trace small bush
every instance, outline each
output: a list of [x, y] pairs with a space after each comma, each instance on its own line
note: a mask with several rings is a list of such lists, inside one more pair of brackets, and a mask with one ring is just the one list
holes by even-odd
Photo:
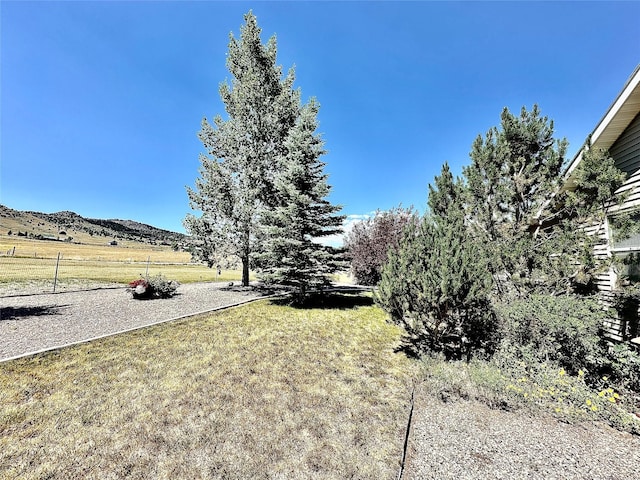
[[631, 413], [637, 411], [633, 397], [615, 388], [608, 377], [600, 377], [599, 387], [590, 386], [587, 382], [584, 371], [580, 370], [576, 375], [569, 375], [565, 369], [548, 363], [535, 363], [516, 362], [506, 366], [495, 362], [474, 359], [469, 362], [455, 361], [445, 361], [443, 356], [429, 356], [422, 359], [426, 391], [443, 402], [464, 401], [478, 401], [491, 407], [506, 410], [523, 410], [551, 415], [562, 421], [569, 423], [584, 421], [602, 421], [620, 430], [640, 435], [640, 419]]
[[640, 356], [636, 350], [627, 343], [623, 343], [611, 346], [608, 350], [604, 360], [605, 363], [602, 368], [602, 371], [607, 374], [610, 379], [615, 385], [628, 391], [633, 392], [640, 397]]
[[168, 298], [174, 295], [179, 285], [178, 281], [169, 280], [165, 279], [161, 274], [147, 279], [137, 279], [128, 284], [134, 298], [139, 299]]
[[528, 364], [541, 363], [552, 363], [574, 375], [581, 370], [597, 374], [601, 360], [606, 353], [601, 343], [599, 332], [607, 312], [594, 300], [571, 295], [557, 296], [534, 295], [528, 298], [495, 305], [501, 324], [501, 343], [496, 356], [497, 364], [510, 365], [516, 362], [524, 362]]
[[600, 386], [588, 385], [584, 370], [579, 370], [576, 375], [571, 375], [564, 369], [547, 363], [527, 365], [523, 362], [512, 367], [506, 372], [512, 380], [505, 389], [509, 399], [507, 403], [520, 405], [527, 408], [540, 410], [551, 414], [566, 422], [593, 420], [603, 421], [618, 429], [640, 434], [640, 421], [631, 413], [634, 409], [633, 398], [613, 387], [608, 377], [600, 377]]
[[165, 279], [162, 275], [158, 275], [154, 277], [150, 277], [149, 282], [150, 285], [153, 290], [155, 296], [161, 298], [166, 298], [170, 297], [174, 295], [179, 285], [179, 283], [175, 281]]
[[462, 214], [443, 218], [435, 218], [425, 215], [417, 227], [409, 226], [398, 249], [390, 252], [389, 258], [382, 271], [382, 278], [377, 291], [376, 301], [390, 316], [392, 322], [403, 327], [408, 332], [404, 340], [407, 350], [416, 355], [427, 353], [442, 353], [449, 359], [470, 358], [474, 356], [486, 356], [492, 352], [496, 343], [497, 324], [495, 315], [488, 298], [492, 282], [478, 244], [465, 232]]
[[623, 287], [617, 294], [614, 303], [614, 307], [618, 314], [618, 317], [622, 323], [621, 335], [624, 340], [629, 340], [640, 335], [640, 330], [638, 326], [639, 321], [640, 299], [640, 284], [631, 284]]

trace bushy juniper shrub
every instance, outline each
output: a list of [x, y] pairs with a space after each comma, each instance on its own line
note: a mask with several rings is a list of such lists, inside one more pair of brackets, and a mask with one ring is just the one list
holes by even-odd
[[159, 275], [147, 278], [148, 279], [140, 278], [129, 283], [130, 290], [134, 298], [139, 299], [168, 298], [174, 295], [179, 285], [178, 281], [168, 280], [160, 274]]
[[548, 295], [533, 295], [528, 298], [496, 304], [496, 308], [501, 324], [501, 342], [495, 357], [497, 363], [507, 366], [517, 362], [524, 362], [528, 365], [550, 363], [575, 375], [581, 370], [598, 376], [602, 359], [606, 352], [599, 333], [607, 312], [593, 299], [571, 295], [554, 296]]
[[149, 283], [154, 292], [154, 296], [161, 298], [168, 298], [174, 295], [179, 285], [177, 281], [172, 280], [168, 280], [161, 275], [157, 275], [149, 278]]
[[464, 191], [459, 179], [455, 179], [446, 163], [441, 173], [429, 187], [429, 211], [416, 223], [409, 223], [404, 232], [398, 248], [390, 250], [381, 274], [381, 280], [376, 293], [376, 302], [390, 315], [391, 321], [403, 327], [407, 333], [404, 339], [406, 349], [412, 354], [441, 353], [451, 360], [465, 357], [468, 361], [474, 356], [486, 356], [493, 351], [496, 341], [497, 321], [490, 302], [492, 279], [484, 254], [484, 249], [470, 232], [465, 222], [464, 201]]

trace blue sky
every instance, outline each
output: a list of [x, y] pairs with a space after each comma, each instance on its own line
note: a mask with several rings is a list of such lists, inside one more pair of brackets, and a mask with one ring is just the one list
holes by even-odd
[[15, 209], [51, 212], [69, 209], [87, 217], [130, 219], [181, 232], [183, 218], [190, 212], [185, 187], [195, 184], [202, 147], [197, 137], [201, 119], [225, 113], [217, 91], [220, 83], [231, 76], [224, 65], [230, 31], [238, 36], [244, 13], [252, 9], [263, 32], [263, 42], [275, 33], [278, 41], [278, 62], [286, 70], [294, 64], [304, 100], [314, 95], [321, 105], [319, 122], [328, 153], [324, 158], [333, 188], [331, 199], [353, 218], [401, 204], [424, 211], [428, 185], [446, 160], [457, 175], [468, 162], [473, 139], [498, 123], [503, 106], [516, 112], [537, 102], [543, 114], [554, 120], [557, 138], [567, 137], [572, 156], [603, 115], [640, 60], [640, 2], [228, 2], [0, 2], [0, 30], [0, 203]]

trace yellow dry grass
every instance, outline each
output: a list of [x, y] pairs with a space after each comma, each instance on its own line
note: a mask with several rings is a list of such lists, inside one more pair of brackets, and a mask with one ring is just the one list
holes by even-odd
[[[70, 228], [44, 219], [26, 212], [18, 212], [17, 216], [0, 216], [0, 236], [8, 238], [26, 238], [18, 236], [18, 231], [32, 236], [41, 235], [47, 238], [63, 240], [71, 238], [75, 242], [91, 245], [103, 245], [108, 243], [115, 238], [109, 235], [91, 234], [81, 228], [80, 229]], [[135, 245], [139, 242], [128, 240], [117, 239], [118, 243], [124, 245]], [[13, 235], [7, 235], [11, 231]]]
[[[71, 280], [113, 283], [126, 283], [146, 275], [154, 276], [160, 274], [169, 279], [183, 283], [213, 281], [239, 281], [241, 277], [241, 272], [237, 270], [223, 270], [219, 276], [217, 271], [200, 264], [174, 264], [137, 262], [83, 261], [61, 259], [58, 269], [58, 281], [62, 282]], [[37, 259], [6, 257], [0, 257], [0, 284], [38, 281], [52, 283], [55, 275], [56, 259]]]
[[397, 475], [408, 411], [409, 387], [414, 366], [406, 357], [393, 351], [401, 332], [385, 322], [385, 315], [365, 298], [338, 296], [333, 308], [299, 309], [262, 302], [208, 316], [165, 324], [55, 352], [0, 364], [0, 470], [6, 478], [145, 478], [253, 478], [392, 479]]
[[10, 252], [16, 257], [39, 258], [56, 258], [59, 252], [63, 258], [79, 260], [146, 262], [150, 257], [152, 262], [179, 263], [188, 263], [191, 258], [190, 252], [174, 251], [169, 246], [156, 246], [133, 242], [122, 241], [116, 246], [111, 246], [106, 243], [94, 244], [81, 244], [53, 241], [28, 239], [23, 237], [0, 235], [0, 254], [6, 254]]
[[21, 284], [27, 282], [42, 284], [53, 284], [55, 273], [56, 260], [59, 254], [58, 282], [72, 282], [76, 283], [84, 281], [115, 283], [127, 283], [141, 276], [161, 274], [169, 279], [184, 283], [207, 281], [239, 281], [242, 275], [240, 270], [223, 270], [219, 276], [216, 269], [211, 269], [201, 264], [190, 263], [191, 255], [187, 252], [177, 252], [166, 246], [154, 246], [131, 242], [127, 244], [115, 246], [74, 244], [63, 242], [36, 240], [4, 235], [0, 237], [0, 284]]

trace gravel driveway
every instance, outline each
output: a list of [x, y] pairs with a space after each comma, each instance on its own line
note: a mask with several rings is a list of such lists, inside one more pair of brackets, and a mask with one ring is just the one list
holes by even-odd
[[247, 301], [264, 296], [260, 291], [235, 287], [230, 289], [226, 283], [197, 283], [180, 285], [174, 298], [159, 300], [134, 300], [126, 288], [117, 288], [0, 298], [0, 361], [10, 358], [46, 349], [169, 320]]
[[481, 403], [463, 400], [444, 403], [422, 392], [418, 388], [403, 480], [491, 480], [495, 479], [508, 480], [533, 479], [538, 480], [628, 480], [640, 478], [640, 437], [618, 431], [602, 423], [589, 422], [573, 425], [562, 423], [553, 418], [540, 415], [532, 416], [523, 411], [509, 412], [491, 409]]

